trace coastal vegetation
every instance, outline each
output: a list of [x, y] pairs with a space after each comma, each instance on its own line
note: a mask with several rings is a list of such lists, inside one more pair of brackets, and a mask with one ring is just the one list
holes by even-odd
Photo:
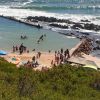
[[35, 71], [29, 68], [22, 67], [18, 68], [14, 65], [8, 62], [1, 58], [0, 59], [0, 100], [99, 100], [100, 98], [100, 72], [92, 69], [79, 67], [79, 68], [67, 64], [63, 65], [60, 65], [51, 69], [47, 71]]

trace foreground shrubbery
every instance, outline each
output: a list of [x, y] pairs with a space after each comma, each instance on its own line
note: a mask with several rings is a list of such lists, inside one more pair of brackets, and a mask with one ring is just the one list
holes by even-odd
[[25, 68], [17, 68], [12, 64], [7, 63], [7, 62], [2, 59], [0, 59], [0, 100], [100, 100], [100, 72], [98, 72], [94, 70], [86, 68], [76, 68], [69, 65], [67, 65], [59, 66], [48, 71], [44, 72], [33, 71], [33, 70]]

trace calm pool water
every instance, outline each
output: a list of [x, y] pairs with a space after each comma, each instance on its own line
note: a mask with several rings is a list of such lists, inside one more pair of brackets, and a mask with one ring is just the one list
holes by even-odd
[[[22, 43], [30, 50], [36, 49], [38, 51], [44, 51], [53, 50], [51, 51], [57, 50], [61, 48], [67, 49], [66, 48], [72, 49], [71, 48], [74, 46], [79, 42], [79, 40], [75, 38], [67, 38], [66, 36], [56, 33], [58, 32], [53, 32], [49, 30], [41, 29], [39, 29], [25, 25], [17, 22], [13, 21], [3, 18], [0, 17], [0, 49], [11, 51], [12, 50], [12, 46], [15, 45], [20, 45]], [[46, 34], [46, 36], [43, 41], [39, 44], [37, 44], [37, 41], [42, 34]], [[28, 39], [22, 40], [20, 38], [21, 35], [25, 35], [29, 38]]]

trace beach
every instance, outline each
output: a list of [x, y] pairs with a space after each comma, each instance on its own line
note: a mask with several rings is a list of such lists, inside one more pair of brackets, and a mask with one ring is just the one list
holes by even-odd
[[[0, 50], [4, 50], [8, 52], [7, 56], [5, 56], [5, 59], [10, 62], [9, 59], [14, 57], [16, 58], [17, 57], [21, 62], [25, 62], [29, 60], [32, 60], [32, 57], [37, 55], [38, 52], [42, 52], [42, 56], [38, 59], [41, 66], [43, 65], [44, 66], [51, 67], [51, 62], [55, 60], [55, 53], [56, 51], [59, 56], [65, 56], [64, 53], [59, 53], [62, 48], [65, 52], [67, 48], [68, 49], [72, 58], [68, 59], [72, 62], [77, 62], [77, 56], [83, 55], [81, 53], [87, 54], [83, 56], [85, 60], [89, 60], [91, 61], [96, 60], [94, 61], [99, 67], [99, 61], [100, 57], [97, 55], [100, 55], [100, 26], [99, 11], [100, 7], [97, 5], [100, 3], [99, 1], [95, 1], [95, 5], [94, 7], [94, 3], [90, 0], [90, 2], [86, 1], [73, 1], [71, 0], [70, 2], [65, 0], [61, 2], [59, 1], [52, 1], [52, 2], [48, 0], [42, 1], [26, 0], [20, 1], [16, 0], [16, 2], [12, 0], [12, 1], [7, 0], [9, 1], [4, 2], [0, 2]], [[15, 52], [15, 47], [19, 48], [22, 43], [25, 50], [25, 52], [22, 51], [24, 50], [18, 50], [21, 52]], [[85, 42], [86, 46], [85, 44], [84, 46], [83, 39], [90, 39], [91, 43]], [[88, 59], [89, 56], [92, 59]], [[80, 45], [83, 44], [82, 46]], [[81, 56], [80, 59], [82, 58]], [[16, 63], [18, 62], [13, 62]]]
[[[82, 40], [80, 44], [80, 41], [79, 44], [78, 44], [70, 50], [70, 55], [72, 55], [68, 60], [69, 63], [69, 61], [73, 64], [71, 65], [76, 64], [77, 66], [79, 65], [83, 66], [81, 65], [94, 65], [98, 66], [95, 68], [99, 69], [100, 68], [99, 64], [100, 66], [100, 59], [96, 57], [94, 57], [90, 55], [88, 55], [84, 53], [80, 56], [82, 57], [78, 56], [73, 56], [72, 54], [74, 54], [74, 51], [75, 53], [78, 48], [79, 50], [79, 46], [82, 45]], [[5, 56], [1, 56], [5, 58], [4, 59], [11, 63], [16, 64], [17, 68], [18, 67], [22, 66], [29, 61], [32, 61], [32, 57], [35, 56], [35, 57], [37, 56], [37, 52], [32, 52], [28, 53], [24, 53], [21, 55], [18, 53], [10, 53]], [[41, 57], [35, 60], [37, 60], [39, 64], [40, 65], [32, 69], [37, 70], [41, 71], [44, 67], [45, 68], [49, 69], [53, 67], [54, 66], [50, 63], [53, 61], [55, 62], [55, 53], [43, 52], [41, 52]], [[19, 59], [17, 63], [13, 62], [12, 58], [16, 58]]]
[[[17, 53], [11, 53], [6, 56], [3, 57], [9, 62], [13, 62], [10, 60], [14, 57], [21, 59], [20, 60], [17, 67], [19, 67], [20, 63], [22, 66], [23, 64], [24, 63], [28, 61], [32, 61], [32, 57], [35, 56], [36, 56], [37, 53], [33, 52], [35, 53], [25, 53], [21, 55], [20, 55]], [[51, 61], [54, 60], [54, 53], [51, 53], [43, 52], [40, 58], [39, 60], [38, 58], [38, 60], [40, 64], [41, 65], [36, 68], [33, 69], [37, 70], [35, 69], [41, 70], [42, 66], [43, 67], [51, 68], [52, 66], [51, 65]]]
[[[46, 28], [41, 29], [37, 26], [33, 26], [36, 25], [32, 22], [28, 22], [25, 20], [20, 19], [16, 19], [16, 17], [13, 17], [1, 16], [1, 19], [8, 21], [12, 22], [17, 25], [18, 23], [18, 25], [22, 24], [23, 27], [29, 27], [33, 29], [34, 27], [39, 30], [38, 33], [40, 30], [44, 30], [44, 31], [40, 36], [36, 37], [35, 38], [35, 43], [38, 40], [38, 42], [34, 44], [36, 44], [37, 45], [32, 47], [34, 48], [27, 47], [27, 45], [30, 43], [25, 40], [29, 40], [29, 38], [30, 38], [28, 34], [21, 34], [19, 33], [20, 36], [19, 37], [17, 33], [17, 37], [17, 42], [14, 40], [12, 45], [9, 44], [9, 45], [15, 47], [13, 48], [11, 47], [7, 50], [7, 48], [3, 48], [4, 49], [9, 52], [8, 53], [7, 56], [4, 57], [7, 61], [13, 63], [14, 65], [15, 63], [17, 67], [21, 67], [19, 66], [23, 65], [29, 61], [32, 62], [32, 57], [34, 56], [36, 57], [38, 52], [40, 51], [42, 55], [39, 59], [36, 59], [37, 62], [38, 60], [39, 65], [35, 68], [32, 69], [37, 70], [42, 70], [44, 68], [51, 68], [55, 65], [50, 64], [53, 62], [51, 61], [55, 62], [55, 56], [54, 52], [57, 51], [58, 53], [60, 49], [63, 48], [65, 51], [65, 49], [69, 49], [70, 51], [70, 59], [68, 61], [82, 65], [87, 65], [87, 61], [92, 61], [96, 64], [97, 68], [99, 68], [100, 61], [99, 58], [94, 57], [90, 55], [88, 57], [88, 53], [89, 55], [91, 53], [92, 49], [97, 48], [99, 50], [97, 47], [92, 47], [91, 50], [91, 51], [88, 52], [88, 50], [89, 49], [85, 49], [90, 47], [87, 46], [88, 41], [85, 40], [86, 38], [92, 40], [92, 46], [95, 44], [95, 45], [99, 43], [96, 43], [96, 38], [94, 38], [94, 35], [88, 32], [84, 33], [84, 31], [79, 33], [75, 30], [72, 31], [72, 33], [70, 29], [69, 33], [63, 32], [66, 29], [66, 26], [60, 26], [62, 25], [55, 26], [61, 28], [65, 28], [64, 30], [58, 30], [57, 35], [55, 33], [53, 30], [49, 30], [51, 31], [48, 35], [47, 33], [43, 34], [45, 32], [50, 32], [47, 30], [44, 29]], [[20, 56], [19, 54], [21, 53], [10, 53], [13, 49], [13, 52], [15, 52], [14, 48], [17, 46], [18, 47], [22, 44], [24, 43], [25, 45], [25, 42], [29, 43], [27, 44], [23, 47], [27, 48], [28, 53], [22, 53]], [[84, 49], [86, 55], [84, 55], [84, 60], [82, 61], [80, 61], [81, 57], [80, 58], [76, 57], [73, 56], [77, 55], [81, 55], [76, 53], [78, 52], [79, 53], [78, 49], [81, 49], [81, 44], [82, 45], [85, 45], [83, 44], [87, 44], [84, 48]], [[51, 36], [53, 45], [49, 44], [46, 43], [48, 42], [43, 40], [47, 38], [48, 38], [49, 41], [50, 37], [50, 33], [54, 33]], [[52, 36], [55, 34], [56, 36], [56, 38], [54, 38], [54, 43]], [[40, 43], [43, 42], [45, 43], [45, 47]], [[14, 61], [11, 59], [16, 59], [15, 58], [19, 61]], [[56, 20], [60, 22], [64, 20], [60, 20], [56, 19]], [[20, 40], [19, 44], [14, 44], [16, 43], [18, 42], [18, 40]], [[61, 44], [61, 40], [62, 40], [65, 38], [65, 39]], [[63, 39], [62, 37], [59, 42], [59, 39], [62, 35]], [[5, 47], [6, 44], [3, 43], [3, 46]], [[71, 45], [71, 40], [73, 41]], [[56, 42], [57, 40], [57, 45], [55, 44]], [[31, 52], [34, 50], [36, 52]], [[84, 53], [82, 50], [80, 52], [80, 53], [82, 52]], [[58, 35], [59, 37], [58, 39], [57, 37]], [[81, 41], [78, 40], [79, 38]], [[59, 65], [60, 63], [56, 64]], [[37, 33], [33, 34], [36, 35], [36, 34]], [[7, 38], [9, 38], [8, 35]], [[12, 37], [11, 41], [13, 39]], [[29, 45], [32, 46], [32, 45], [33, 44]], [[94, 59], [96, 61], [93, 61]], [[61, 64], [63, 62], [62, 60]], [[69, 22], [72, 23], [74, 22]], [[26, 24], [25, 26], [23, 25]], [[73, 37], [75, 38], [70, 38]], [[55, 23], [54, 25], [56, 25]], [[95, 27], [97, 27], [96, 25]], [[25, 35], [25, 39], [24, 37]], [[68, 36], [66, 37], [64, 36]], [[75, 40], [75, 44], [74, 42]], [[79, 41], [79, 43], [77, 42]], [[65, 61], [64, 63], [66, 63]], [[61, 34], [58, 34], [59, 33]], [[82, 35], [83, 34], [85, 35]], [[10, 37], [11, 39], [11, 36]], [[15, 37], [16, 39], [16, 36]], [[37, 40], [36, 39], [37, 37]], [[32, 43], [32, 40], [31, 41]], [[60, 58], [60, 55], [59, 56]]]

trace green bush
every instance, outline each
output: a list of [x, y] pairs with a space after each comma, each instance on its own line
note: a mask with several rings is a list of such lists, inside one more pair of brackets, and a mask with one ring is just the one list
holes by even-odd
[[0, 100], [100, 100], [100, 72], [98, 71], [92, 70], [94, 69], [84, 68], [80, 67], [80, 68], [73, 67], [70, 65], [61, 65], [53, 68], [47, 71], [42, 72], [38, 71], [34, 71], [31, 69], [26, 68], [22, 67], [20, 68], [16, 68], [16, 66], [7, 62], [4, 60], [0, 58]]

